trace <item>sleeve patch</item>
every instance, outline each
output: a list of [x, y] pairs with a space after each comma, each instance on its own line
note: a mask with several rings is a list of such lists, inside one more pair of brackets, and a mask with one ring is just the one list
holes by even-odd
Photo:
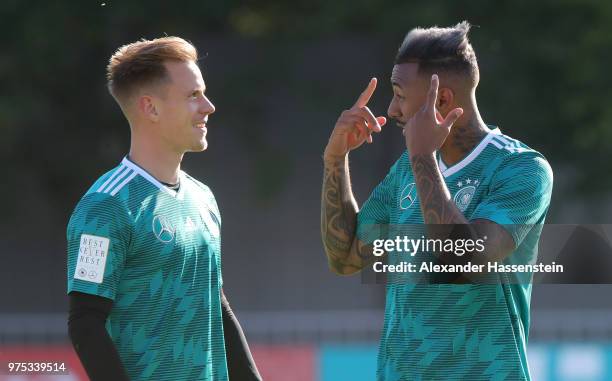
[[75, 279], [101, 284], [103, 279], [106, 261], [108, 256], [109, 242], [110, 242], [109, 238], [85, 234], [82, 234], [80, 240], [79, 253], [75, 269], [74, 278]]

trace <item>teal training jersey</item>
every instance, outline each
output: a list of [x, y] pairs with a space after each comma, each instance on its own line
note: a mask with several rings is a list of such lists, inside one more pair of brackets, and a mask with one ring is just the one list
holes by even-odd
[[209, 188], [183, 172], [180, 173], [180, 189], [175, 191], [163, 185], [126, 157], [118, 167], [100, 177], [82, 198], [74, 210], [67, 228], [68, 252], [68, 292], [77, 291], [112, 299], [114, 303], [106, 327], [132, 380], [228, 380], [220, 298], [222, 283], [220, 249], [220, 215], [215, 199]]
[[[531, 290], [530, 282], [462, 285], [389, 282], [386, 289], [385, 320], [379, 348], [377, 381], [412, 380], [531, 380], [526, 356]], [[483, 139], [463, 160], [452, 166], [445, 165], [438, 154], [438, 165], [455, 204], [468, 220], [486, 219], [501, 225], [509, 231], [515, 242], [516, 250], [507, 260], [530, 264], [537, 256], [537, 244], [551, 197], [553, 177], [552, 170], [543, 156], [520, 142], [503, 134], [496, 128], [488, 133]], [[368, 241], [367, 225], [424, 224], [408, 154], [406, 150], [382, 182], [377, 186], [358, 214], [358, 233], [361, 240]], [[389, 255], [387, 259], [393, 263], [393, 256]]]

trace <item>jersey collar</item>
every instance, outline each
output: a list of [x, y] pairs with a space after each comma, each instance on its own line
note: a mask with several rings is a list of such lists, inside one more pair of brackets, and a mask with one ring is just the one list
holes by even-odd
[[179, 180], [181, 184], [178, 191], [176, 191], [166, 186], [156, 179], [149, 173], [144, 169], [129, 159], [127, 155], [122, 159], [122, 164], [130, 168], [147, 180], [159, 189], [173, 197], [181, 199], [183, 194], [183, 189], [185, 188], [186, 182], [183, 171], [179, 171]]
[[467, 156], [457, 163], [449, 167], [443, 162], [441, 155], [437, 152], [438, 160], [438, 164], [444, 178], [451, 176], [456, 173], [465, 167], [478, 157], [479, 155], [484, 149], [495, 135], [500, 135], [501, 133], [499, 127], [494, 127], [481, 141]]

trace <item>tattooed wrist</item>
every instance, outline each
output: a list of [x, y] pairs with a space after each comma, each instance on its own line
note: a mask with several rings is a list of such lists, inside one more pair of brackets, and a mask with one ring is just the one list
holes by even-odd
[[411, 155], [411, 163], [421, 207], [424, 222], [427, 224], [455, 224], [468, 223], [465, 218], [453, 203], [448, 190], [438, 166], [434, 154]]
[[349, 154], [339, 155], [332, 154], [325, 152], [324, 151], [323, 157], [324, 163], [327, 164], [333, 164], [331, 165], [342, 163], [347, 159], [348, 155]]

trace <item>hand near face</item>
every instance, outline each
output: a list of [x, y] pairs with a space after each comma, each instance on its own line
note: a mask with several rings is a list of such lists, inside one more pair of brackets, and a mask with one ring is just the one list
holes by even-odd
[[438, 93], [439, 79], [435, 73], [431, 78], [431, 82], [426, 101], [422, 108], [405, 124], [403, 132], [406, 142], [407, 148], [411, 156], [426, 154], [432, 154], [437, 150], [439, 150], [450, 133], [452, 126], [463, 113], [463, 109], [456, 108], [449, 112], [444, 119], [435, 106]]
[[333, 130], [324, 154], [325, 158], [344, 158], [346, 154], [352, 150], [357, 148], [365, 142], [372, 143], [372, 132], [379, 133], [386, 122], [386, 118], [381, 116], [375, 117], [371, 111], [367, 106], [367, 104], [375, 90], [377, 82], [376, 78], [372, 78], [367, 87], [361, 94], [354, 105], [350, 109], [343, 111], [337, 121]]

